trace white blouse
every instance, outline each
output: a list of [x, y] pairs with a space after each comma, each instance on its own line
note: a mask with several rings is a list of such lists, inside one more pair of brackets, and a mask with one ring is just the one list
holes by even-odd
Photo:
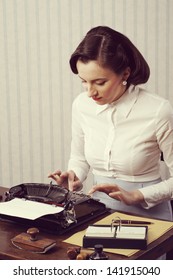
[[72, 112], [72, 133], [71, 154], [68, 169], [74, 170], [77, 176], [83, 181], [86, 179], [90, 166], [92, 168], [93, 174], [120, 179], [125, 181], [136, 182], [145, 182], [154, 180], [160, 178], [160, 153], [163, 152], [165, 162], [169, 169], [170, 174], [170, 178], [155, 185], [140, 189], [144, 196], [148, 208], [153, 206], [166, 199], [173, 197], [173, 111], [168, 101], [156, 95], [152, 95], [140, 87], [130, 86], [124, 95], [118, 100], [110, 104], [103, 105], [99, 105], [87, 96], [87, 92], [82, 93], [77, 97], [73, 103]]

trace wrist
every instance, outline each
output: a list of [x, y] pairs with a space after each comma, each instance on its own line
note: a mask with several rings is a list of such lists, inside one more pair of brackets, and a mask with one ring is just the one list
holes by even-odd
[[144, 202], [144, 197], [142, 193], [141, 194], [140, 190], [136, 190], [132, 191], [133, 200], [133, 204], [139, 204]]

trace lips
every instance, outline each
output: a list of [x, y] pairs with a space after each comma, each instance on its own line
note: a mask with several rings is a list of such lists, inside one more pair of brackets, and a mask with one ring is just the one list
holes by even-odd
[[101, 99], [103, 97], [92, 96], [92, 99], [95, 101], [97, 101]]

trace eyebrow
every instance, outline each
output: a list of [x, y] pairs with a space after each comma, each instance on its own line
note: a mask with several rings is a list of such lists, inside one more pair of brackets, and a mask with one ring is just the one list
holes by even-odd
[[[101, 80], [102, 81], [108, 80], [106, 79], [108, 78], [103, 78], [102, 77], [95, 79], [91, 80], [91, 82], [96, 82]], [[85, 81], [85, 79], [81, 77], [78, 75], [78, 76], [81, 80]]]

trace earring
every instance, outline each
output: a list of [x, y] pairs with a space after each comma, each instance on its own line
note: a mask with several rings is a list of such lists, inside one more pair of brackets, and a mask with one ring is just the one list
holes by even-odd
[[125, 86], [127, 85], [127, 81], [125, 80], [121, 83]]

